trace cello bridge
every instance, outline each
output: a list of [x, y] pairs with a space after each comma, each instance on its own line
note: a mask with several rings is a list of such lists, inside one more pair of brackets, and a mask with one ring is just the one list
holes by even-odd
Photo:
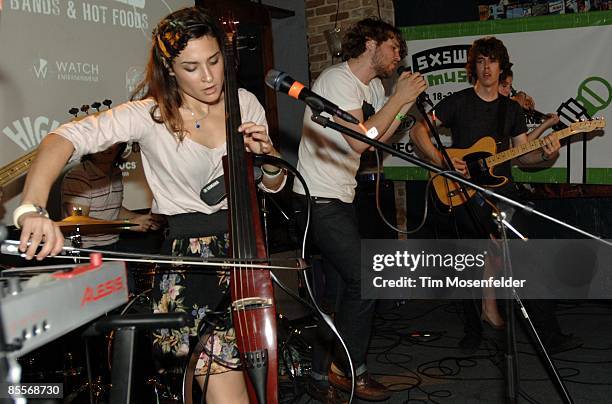
[[232, 304], [232, 308], [237, 311], [240, 310], [249, 310], [273, 307], [273, 302], [271, 298], [252, 297], [236, 300]]

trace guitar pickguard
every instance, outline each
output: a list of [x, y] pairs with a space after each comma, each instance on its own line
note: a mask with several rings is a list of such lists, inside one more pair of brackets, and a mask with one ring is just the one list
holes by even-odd
[[480, 185], [488, 187], [497, 187], [502, 185], [508, 181], [505, 177], [498, 177], [491, 175], [490, 170], [485, 160], [488, 157], [492, 155], [492, 153], [486, 152], [475, 152], [465, 155], [463, 158], [466, 162], [470, 178], [474, 182]]

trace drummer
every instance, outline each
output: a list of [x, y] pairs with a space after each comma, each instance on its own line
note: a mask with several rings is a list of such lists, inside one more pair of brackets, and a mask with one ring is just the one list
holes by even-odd
[[[142, 232], [158, 230], [164, 221], [163, 216], [152, 214], [140, 214], [129, 210], [123, 206], [123, 188], [122, 173], [119, 167], [122, 161], [122, 155], [127, 145], [124, 141], [113, 145], [105, 151], [84, 155], [79, 164], [73, 167], [64, 177], [62, 183], [62, 209], [64, 217], [76, 215], [107, 221], [123, 220], [136, 225], [128, 229], [132, 231]], [[119, 232], [80, 235], [80, 247], [87, 248], [92, 247], [115, 250], [119, 239]]]

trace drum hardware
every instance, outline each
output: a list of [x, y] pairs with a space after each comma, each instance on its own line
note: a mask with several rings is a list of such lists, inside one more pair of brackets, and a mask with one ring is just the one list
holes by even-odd
[[111, 389], [109, 403], [132, 403], [133, 391], [132, 385], [135, 344], [137, 329], [180, 328], [189, 326], [192, 319], [187, 313], [158, 313], [156, 314], [133, 314], [125, 316], [118, 315], [108, 316], [95, 322], [85, 331], [84, 336], [96, 336], [111, 330], [116, 330], [115, 339], [115, 346], [113, 350], [113, 368], [111, 372]]
[[277, 318], [278, 330], [279, 349], [281, 360], [281, 364], [279, 367], [279, 375], [286, 375], [291, 379], [308, 375], [311, 371], [312, 366], [311, 359], [311, 355], [312, 347], [303, 332], [304, 330], [298, 326], [294, 325], [295, 321], [290, 321], [280, 313]]
[[[148, 295], [153, 289], [147, 289], [132, 297], [128, 304], [123, 308], [119, 314], [121, 316], [127, 315], [125, 314], [142, 299], [146, 299], [146, 301], [150, 303], [150, 300]], [[107, 365], [109, 370], [112, 370], [112, 365], [113, 343], [115, 334], [115, 330], [111, 330], [106, 336], [107, 356]], [[148, 307], [152, 307], [149, 303]]]
[[110, 390], [111, 386], [108, 384], [104, 384], [102, 380], [102, 376], [97, 376], [92, 383], [86, 381], [75, 390], [66, 396], [63, 401], [63, 404], [68, 404], [74, 402], [83, 402], [80, 395], [86, 392], [90, 393], [89, 394], [89, 404], [99, 404], [107, 402], [104, 399], [104, 398]]
[[[159, 376], [155, 376], [147, 379], [145, 383], [148, 386], [152, 388], [155, 399], [157, 403], [174, 403], [178, 404], [182, 403], [181, 397], [173, 392], [170, 386], [173, 384], [169, 381], [165, 383], [161, 381]], [[170, 375], [166, 374], [161, 376], [170, 377], [174, 376], [179, 377], [179, 375]]]

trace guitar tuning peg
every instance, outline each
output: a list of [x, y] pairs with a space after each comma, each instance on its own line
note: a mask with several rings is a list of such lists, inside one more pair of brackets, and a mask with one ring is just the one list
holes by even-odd
[[99, 108], [101, 107], [101, 103], [97, 101], [96, 101], [91, 104], [91, 107], [96, 109], [99, 113]]
[[81, 106], [80, 111], [81, 111], [87, 114], [89, 109], [90, 109], [90, 106], [86, 104], [85, 104]]
[[113, 102], [109, 99], [105, 99], [102, 103], [104, 105], [108, 108], [110, 108], [110, 106], [112, 103]]
[[75, 107], [72, 108], [68, 110], [69, 114], [74, 115], [76, 117], [79, 112], [79, 109]]

